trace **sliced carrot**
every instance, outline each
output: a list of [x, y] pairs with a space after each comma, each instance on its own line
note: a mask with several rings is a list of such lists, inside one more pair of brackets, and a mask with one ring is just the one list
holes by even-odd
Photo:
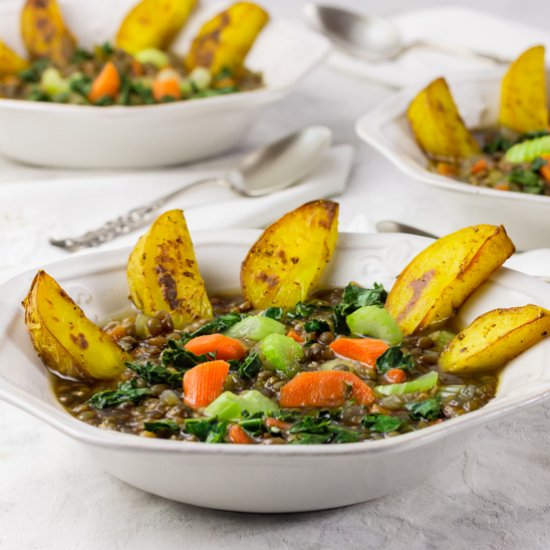
[[292, 424], [272, 417], [269, 417], [265, 419], [265, 426], [268, 428], [276, 428], [284, 431], [289, 430], [292, 426]]
[[160, 101], [166, 98], [179, 99], [181, 95], [180, 83], [178, 79], [174, 77], [171, 78], [155, 79], [152, 86], [153, 96], [156, 101]]
[[449, 163], [443, 162], [438, 162], [437, 165], [436, 169], [438, 174], [451, 177], [457, 175], [457, 169], [455, 165]]
[[497, 190], [508, 191], [510, 190], [509, 184], [503, 182], [496, 185], [493, 187]]
[[482, 158], [481, 158], [473, 164], [471, 168], [471, 174], [476, 174], [487, 171], [488, 169], [488, 163], [486, 159]]
[[405, 381], [407, 377], [405, 372], [401, 369], [397, 368], [393, 368], [393, 369], [388, 370], [385, 375], [385, 377], [389, 383], [401, 383]]
[[109, 335], [113, 340], [117, 341], [123, 337], [127, 335], [125, 327], [121, 325], [117, 325], [112, 329], [107, 331]]
[[242, 427], [237, 424], [233, 424], [229, 426], [228, 433], [228, 437], [231, 443], [238, 444], [252, 444], [253, 442], [252, 438], [250, 437]]
[[229, 372], [229, 364], [225, 361], [219, 360], [202, 363], [197, 365], [185, 373], [183, 380], [184, 401], [191, 408], [196, 409], [207, 406], [213, 401], [222, 393], [227, 376]]
[[120, 76], [116, 67], [113, 62], [109, 61], [105, 65], [99, 74], [93, 82], [91, 88], [89, 95], [89, 100], [94, 103], [104, 97], [116, 98], [119, 92], [121, 84]]
[[328, 346], [338, 355], [365, 363], [371, 366], [375, 366], [377, 358], [389, 348], [388, 344], [381, 340], [370, 338], [338, 338]]
[[185, 345], [185, 349], [197, 355], [208, 354], [208, 353], [215, 354], [215, 358], [225, 360], [242, 359], [247, 352], [246, 347], [240, 341], [221, 334], [206, 335], [198, 336], [188, 341]]
[[286, 335], [294, 340], [299, 343], [303, 343], [304, 342], [304, 338], [301, 337], [295, 329], [290, 329], [286, 334]]
[[133, 58], [131, 62], [131, 72], [133, 76], [142, 76], [144, 73], [143, 65], [136, 59]]
[[342, 371], [314, 371], [314, 372], [301, 372], [281, 388], [279, 401], [282, 407], [336, 407], [341, 406], [349, 399], [353, 399], [358, 403], [364, 405], [371, 405], [375, 399], [373, 390], [354, 373]]
[[540, 168], [540, 173], [546, 182], [550, 183], [550, 154], [544, 154], [540, 157], [547, 161], [547, 163]]

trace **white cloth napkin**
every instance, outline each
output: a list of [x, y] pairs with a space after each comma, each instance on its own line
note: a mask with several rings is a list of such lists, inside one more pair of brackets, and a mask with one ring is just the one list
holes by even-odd
[[[469, 47], [485, 53], [496, 54], [505, 58], [513, 59], [524, 50], [536, 44], [542, 44], [550, 48], [550, 33], [478, 10], [455, 6], [443, 6], [419, 10], [407, 11], [396, 15], [391, 18], [401, 32], [405, 44], [421, 39], [452, 45]], [[377, 80], [393, 86], [400, 87], [420, 81], [426, 81], [445, 74], [446, 76], [494, 66], [489, 62], [467, 59], [429, 49], [413, 49], [394, 61], [379, 63], [370, 63], [366, 61], [335, 50], [329, 59], [332, 65], [352, 74]], [[360, 9], [359, 3], [356, 9]]]
[[[0, 185], [0, 282], [25, 269], [39, 266], [57, 259], [67, 257], [68, 253], [49, 244], [48, 237], [76, 236], [151, 200], [189, 183], [218, 172], [210, 168], [185, 168], [157, 173], [86, 177], [49, 181], [20, 182]], [[213, 187], [191, 190], [166, 205], [163, 209], [184, 208], [190, 231], [235, 227], [248, 228], [264, 227], [288, 211], [307, 201], [340, 195], [345, 189], [353, 158], [352, 145], [338, 145], [331, 149], [316, 170], [299, 185], [264, 197], [244, 198], [230, 190]], [[144, 229], [107, 243], [101, 249], [116, 248], [134, 243]], [[223, 164], [216, 160], [216, 166]]]

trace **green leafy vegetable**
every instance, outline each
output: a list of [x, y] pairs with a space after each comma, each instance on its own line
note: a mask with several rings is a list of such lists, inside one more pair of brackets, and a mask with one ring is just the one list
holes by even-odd
[[95, 393], [88, 401], [93, 408], [102, 409], [115, 406], [125, 402], [131, 402], [136, 404], [144, 397], [151, 395], [151, 388], [138, 388], [136, 379], [118, 384], [117, 390], [106, 390]]
[[539, 175], [535, 171], [517, 168], [509, 174], [508, 178], [511, 183], [515, 183], [521, 185], [524, 192], [532, 194], [543, 194], [545, 189], [545, 184]]
[[302, 302], [298, 302], [295, 307], [294, 311], [289, 311], [287, 315], [290, 319], [301, 319], [306, 318], [312, 315], [316, 308], [312, 305], [308, 305]]
[[188, 419], [185, 423], [185, 431], [197, 437], [201, 441], [209, 443], [216, 443], [223, 442], [227, 431], [227, 421], [219, 421], [215, 418], [210, 419]]
[[422, 419], [429, 420], [435, 420], [441, 417], [441, 401], [439, 397], [429, 399], [418, 402], [406, 404], [405, 407], [409, 411], [409, 416], [414, 420], [418, 420]]
[[316, 332], [314, 333], [322, 332], [330, 330], [330, 326], [328, 322], [324, 320], [318, 319], [313, 319], [308, 321], [304, 324], [304, 328], [306, 332]]
[[531, 168], [533, 171], [537, 171], [547, 164], [546, 160], [540, 157], [538, 157], [531, 163]]
[[263, 365], [261, 361], [257, 352], [252, 352], [242, 360], [238, 361], [236, 360], [230, 360], [229, 362], [231, 367], [236, 370], [241, 378], [252, 379], [263, 369]]
[[185, 349], [184, 345], [188, 342], [188, 338], [183, 338], [179, 341], [173, 340], [169, 340], [166, 347], [162, 352], [160, 356], [161, 363], [164, 367], [171, 366], [181, 371], [188, 370], [197, 365], [212, 359], [211, 354], [205, 354], [197, 355]]
[[346, 443], [351, 442], [355, 442], [359, 440], [359, 434], [354, 431], [346, 429], [334, 424], [329, 414], [323, 411], [316, 416], [307, 416], [295, 424], [290, 428], [289, 433], [296, 436], [292, 443], [295, 444], [322, 444], [332, 442]]
[[144, 423], [145, 430], [150, 431], [156, 434], [163, 436], [167, 436], [178, 433], [180, 429], [180, 427], [175, 421], [167, 419], [162, 420], [154, 421]]
[[403, 425], [403, 421], [397, 417], [378, 413], [371, 413], [363, 416], [362, 423], [364, 426], [372, 431], [380, 433], [386, 433], [398, 430]]
[[89, 95], [92, 83], [90, 77], [82, 75], [77, 77], [70, 80], [70, 87], [71, 91], [81, 96], [87, 100]]
[[376, 369], [379, 374], [384, 374], [394, 368], [399, 368], [410, 373], [414, 368], [414, 360], [412, 356], [403, 352], [400, 346], [394, 346], [389, 348], [376, 359]]
[[92, 60], [94, 55], [90, 52], [82, 48], [78, 47], [77, 47], [74, 52], [70, 61], [73, 64], [79, 64], [85, 61]]
[[503, 136], [499, 135], [493, 140], [484, 145], [483, 152], [487, 154], [494, 154], [498, 152], [505, 152], [513, 145], [511, 141]]
[[127, 362], [126, 366], [138, 374], [148, 385], [161, 384], [167, 384], [173, 388], [177, 387], [181, 387], [182, 381], [182, 376], [181, 372], [172, 372], [162, 365], [158, 365], [148, 361], [144, 363], [132, 362]]
[[284, 310], [282, 308], [278, 307], [270, 307], [263, 312], [263, 316], [273, 319], [278, 321], [281, 320], [284, 314]]
[[44, 70], [50, 65], [50, 61], [45, 58], [41, 58], [34, 62], [31, 66], [24, 70], [19, 72], [19, 78], [25, 82], [30, 83], [38, 83]]
[[190, 338], [202, 335], [225, 332], [225, 331], [242, 320], [247, 317], [245, 314], [237, 313], [230, 313], [228, 314], [222, 315], [207, 323], [202, 326], [189, 335]]

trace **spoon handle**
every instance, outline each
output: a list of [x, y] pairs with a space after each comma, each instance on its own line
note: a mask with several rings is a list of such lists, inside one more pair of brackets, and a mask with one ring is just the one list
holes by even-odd
[[406, 46], [407, 50], [415, 48], [421, 48], [432, 49], [451, 54], [462, 58], [486, 61], [495, 64], [508, 64], [512, 62], [512, 60], [488, 53], [479, 51], [463, 46], [442, 43], [434, 41], [424, 40], [418, 40]]
[[50, 244], [70, 252], [74, 252], [86, 248], [96, 247], [132, 232], [148, 224], [160, 208], [187, 190], [200, 186], [210, 184], [229, 186], [228, 180], [223, 177], [213, 177], [199, 180], [178, 189], [154, 200], [149, 204], [134, 208], [125, 214], [106, 222], [102, 225], [79, 236], [56, 239], [51, 237], [49, 240]]

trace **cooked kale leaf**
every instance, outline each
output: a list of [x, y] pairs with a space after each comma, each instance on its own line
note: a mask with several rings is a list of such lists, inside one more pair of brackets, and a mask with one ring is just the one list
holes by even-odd
[[196, 436], [201, 441], [209, 443], [216, 443], [223, 442], [227, 431], [227, 421], [219, 421], [215, 418], [211, 419], [188, 419], [185, 423], [185, 431]]
[[318, 319], [313, 319], [308, 321], [304, 324], [304, 328], [306, 332], [315, 332], [315, 333], [319, 332], [330, 331], [330, 326], [328, 322], [324, 320]]
[[183, 371], [190, 369], [200, 363], [213, 359], [212, 354], [205, 354], [197, 355], [185, 349], [185, 345], [189, 339], [185, 337], [180, 340], [169, 340], [166, 347], [162, 352], [160, 356], [161, 363], [164, 367], [171, 366], [178, 370]]
[[222, 332], [233, 326], [247, 316], [246, 314], [238, 313], [230, 313], [228, 314], [222, 315], [207, 323], [202, 326], [190, 334], [189, 337], [192, 338], [197, 336]]
[[182, 376], [181, 372], [172, 372], [162, 365], [158, 365], [148, 361], [144, 363], [132, 362], [127, 362], [126, 366], [140, 376], [148, 385], [161, 384], [167, 384], [173, 388], [182, 386]]
[[315, 307], [313, 305], [309, 305], [302, 302], [298, 302], [295, 307], [294, 311], [289, 311], [287, 315], [291, 319], [301, 319], [309, 317], [315, 311]]
[[386, 433], [398, 430], [403, 425], [403, 421], [397, 417], [378, 413], [371, 413], [364, 416], [362, 422], [364, 426], [372, 431], [380, 433]]
[[400, 346], [392, 346], [386, 350], [383, 354], [378, 357], [376, 361], [376, 369], [379, 374], [384, 374], [394, 368], [399, 368], [406, 371], [410, 371], [414, 369], [414, 361], [412, 356], [403, 352]]
[[230, 367], [234, 370], [236, 370], [241, 378], [252, 379], [262, 370], [263, 366], [261, 361], [257, 352], [251, 352], [247, 357], [242, 360], [229, 360]]
[[117, 390], [106, 390], [95, 393], [88, 401], [93, 408], [102, 409], [118, 405], [125, 402], [131, 402], [136, 404], [144, 397], [151, 395], [151, 388], [138, 388], [136, 380], [131, 380], [119, 384]]
[[545, 189], [545, 185], [543, 181], [537, 173], [531, 170], [516, 168], [509, 174], [508, 178], [510, 182], [521, 185], [524, 192], [532, 194], [543, 194]]
[[175, 421], [167, 419], [163, 419], [165, 420], [160, 420], [148, 422], [143, 423], [145, 429], [161, 436], [167, 436], [178, 433], [180, 429], [180, 427]]
[[405, 405], [405, 407], [409, 412], [409, 416], [414, 420], [419, 420], [423, 419], [428, 420], [435, 420], [441, 417], [442, 413], [441, 408], [441, 402], [440, 398], [436, 397], [425, 400]]
[[278, 307], [270, 307], [264, 311], [263, 316], [273, 319], [278, 321], [281, 320], [284, 314], [284, 310], [282, 308]]

